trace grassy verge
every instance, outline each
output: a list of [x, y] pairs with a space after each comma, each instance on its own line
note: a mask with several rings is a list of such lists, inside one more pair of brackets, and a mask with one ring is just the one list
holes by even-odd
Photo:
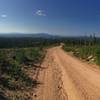
[[68, 52], [73, 52], [74, 55], [82, 59], [86, 59], [85, 60], [93, 62], [97, 64], [98, 65], [100, 65], [100, 48], [97, 44], [97, 46], [69, 46], [65, 45], [64, 44], [63, 49]]
[[35, 73], [37, 69], [36, 66], [37, 64], [40, 65], [43, 59], [45, 54], [43, 50], [40, 48], [28, 48], [24, 49], [13, 49], [5, 50], [7, 49], [1, 50], [0, 51], [0, 93], [1, 93], [9, 99], [12, 100], [30, 100], [31, 98], [32, 92], [33, 94], [33, 89], [39, 84], [37, 80], [32, 78], [32, 77]]

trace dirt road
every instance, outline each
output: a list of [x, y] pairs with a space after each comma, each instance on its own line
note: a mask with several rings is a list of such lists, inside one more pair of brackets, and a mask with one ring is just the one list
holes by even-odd
[[79, 60], [74, 57], [71, 56], [65, 52], [59, 47], [54, 47], [56, 48], [49, 49], [46, 56], [44, 61], [42, 65], [42, 66], [44, 69], [40, 71], [40, 73], [38, 79], [41, 83], [39, 88], [37, 89], [35, 94], [33, 96], [33, 100], [100, 100], [100, 70], [96, 68], [90, 66], [90, 65], [83, 62]]

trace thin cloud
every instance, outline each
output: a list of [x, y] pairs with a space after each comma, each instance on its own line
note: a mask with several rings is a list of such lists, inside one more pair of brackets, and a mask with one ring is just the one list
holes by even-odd
[[42, 10], [37, 10], [35, 14], [39, 16], [46, 16], [46, 13]]
[[2, 18], [6, 18], [8, 16], [6, 14], [2, 14], [1, 16]]

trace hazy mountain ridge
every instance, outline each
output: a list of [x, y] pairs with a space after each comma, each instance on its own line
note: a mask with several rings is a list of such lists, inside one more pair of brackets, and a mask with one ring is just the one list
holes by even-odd
[[0, 37], [7, 38], [14, 38], [12, 37], [17, 38], [22, 38], [26, 37], [25, 38], [27, 37], [30, 38], [28, 37], [33, 38], [56, 38], [61, 36], [59, 36], [51, 35], [47, 33], [32, 33], [34, 34], [30, 33], [25, 34], [27, 33], [2, 33], [1, 32]]

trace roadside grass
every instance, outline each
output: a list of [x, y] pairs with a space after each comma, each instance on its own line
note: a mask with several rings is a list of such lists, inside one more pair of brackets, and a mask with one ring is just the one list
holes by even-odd
[[[30, 74], [32, 74], [32, 73], [30, 73], [33, 70], [34, 71], [34, 66], [35, 64], [40, 64], [42, 62], [43, 59], [45, 54], [44, 51], [39, 48], [26, 48], [26, 49], [22, 49], [22, 48], [21, 49], [16, 48], [16, 49], [11, 49], [11, 50], [9, 49], [9, 50], [7, 50], [5, 49], [5, 50], [0, 50], [0, 92], [3, 92], [4, 94], [7, 95], [8, 99], [11, 99], [11, 100], [14, 99], [14, 100], [17, 100], [17, 99], [14, 99], [16, 96], [17, 98], [22, 98], [20, 96], [22, 96], [23, 97], [23, 100], [29, 96], [26, 97], [27, 93], [30, 93], [33, 90], [34, 87], [36, 87], [39, 84], [36, 79], [32, 79], [31, 75]], [[23, 96], [21, 94], [23, 94], [22, 91], [24, 91], [24, 93], [26, 93], [25, 95], [23, 95]], [[17, 94], [14, 92], [19, 91], [19, 94]], [[27, 74], [25, 70], [27, 70]], [[14, 93], [11, 92], [13, 91]], [[20, 94], [20, 96], [18, 96]], [[3, 90], [1, 91], [1, 90]], [[7, 91], [5, 92], [5, 91]], [[31, 91], [29, 92], [29, 91]], [[35, 66], [36, 67], [36, 66]], [[29, 74], [30, 73], [30, 74]], [[14, 93], [15, 93], [15, 94]], [[13, 94], [14, 94], [14, 95]], [[25, 98], [24, 98], [25, 97]]]
[[100, 49], [99, 45], [89, 46], [83, 46], [85, 45], [81, 46], [71, 46], [65, 45], [64, 44], [63, 49], [68, 52], [73, 52], [74, 55], [80, 58], [84, 59], [88, 61], [91, 61], [97, 64], [98, 65], [100, 65]]

